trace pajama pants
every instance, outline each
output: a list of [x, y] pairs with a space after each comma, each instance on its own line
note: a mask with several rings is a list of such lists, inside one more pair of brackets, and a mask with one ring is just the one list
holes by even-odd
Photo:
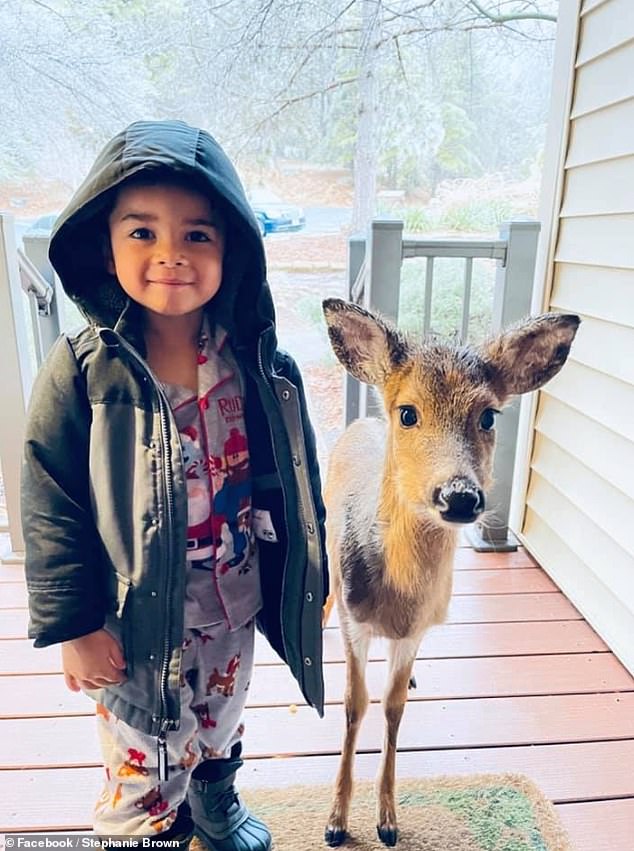
[[106, 776], [104, 788], [95, 808], [94, 831], [101, 835], [151, 835], [167, 830], [175, 822], [178, 807], [186, 798], [192, 773], [201, 760], [227, 758], [233, 745], [239, 741], [243, 732], [242, 717], [253, 667], [254, 621], [230, 633], [223, 622], [198, 630], [186, 628], [183, 646], [181, 682], [181, 714], [180, 729], [166, 733], [169, 773], [167, 781], [159, 781], [157, 739], [134, 729], [101, 706], [97, 706], [97, 719]]

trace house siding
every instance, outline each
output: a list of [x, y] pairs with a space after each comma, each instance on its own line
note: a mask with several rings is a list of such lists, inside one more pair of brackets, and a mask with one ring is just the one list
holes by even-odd
[[579, 34], [574, 71], [574, 91], [567, 130], [568, 146], [563, 165], [563, 194], [556, 216], [556, 244], [548, 276], [552, 283], [545, 305], [550, 310], [580, 313], [583, 322], [565, 370], [540, 394], [533, 426], [533, 438], [522, 538], [553, 578], [632, 672], [634, 668], [634, 419], [634, 72], [634, 3], [630, 0], [587, 0], [581, 5]]

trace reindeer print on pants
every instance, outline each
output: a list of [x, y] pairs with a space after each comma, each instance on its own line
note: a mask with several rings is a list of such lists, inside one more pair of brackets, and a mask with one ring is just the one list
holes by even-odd
[[132, 728], [98, 704], [97, 719], [106, 776], [104, 788], [95, 808], [94, 831], [102, 835], [154, 835], [166, 831], [174, 823], [179, 805], [185, 800], [192, 773], [201, 760], [228, 757], [232, 747], [241, 737], [243, 731], [242, 718], [253, 662], [254, 621], [230, 633], [223, 622], [203, 630], [186, 629], [183, 644], [181, 686], [181, 721], [179, 730], [167, 733], [169, 772], [168, 781], [158, 780], [157, 739]]

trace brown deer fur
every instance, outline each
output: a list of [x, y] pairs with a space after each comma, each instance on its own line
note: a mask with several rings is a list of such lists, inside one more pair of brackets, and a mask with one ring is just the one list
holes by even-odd
[[414, 661], [422, 636], [429, 626], [444, 622], [452, 589], [452, 566], [459, 525], [476, 520], [484, 508], [485, 492], [490, 485], [494, 444], [493, 411], [499, 411], [510, 396], [535, 390], [556, 374], [564, 363], [580, 321], [578, 317], [548, 313], [515, 326], [478, 349], [438, 345], [415, 345], [400, 334], [391, 324], [357, 306], [334, 298], [323, 302], [332, 347], [340, 361], [356, 379], [376, 385], [384, 401], [385, 418], [354, 421], [338, 441], [331, 455], [325, 491], [327, 514], [327, 541], [332, 589], [324, 617], [336, 599], [347, 662], [345, 701], [346, 729], [332, 808], [325, 834], [326, 843], [335, 847], [346, 839], [356, 737], [369, 700], [364, 678], [370, 639], [376, 635], [388, 640], [388, 675], [383, 701], [386, 723], [381, 765], [377, 780], [377, 830], [384, 844], [394, 845], [398, 837], [394, 796], [396, 742]]

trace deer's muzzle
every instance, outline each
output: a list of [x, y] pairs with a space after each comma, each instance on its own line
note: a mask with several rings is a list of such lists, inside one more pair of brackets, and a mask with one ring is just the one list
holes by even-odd
[[438, 508], [441, 518], [447, 522], [454, 523], [470, 523], [475, 521], [485, 508], [485, 496], [483, 491], [471, 480], [465, 477], [456, 477], [433, 489], [433, 504]]

